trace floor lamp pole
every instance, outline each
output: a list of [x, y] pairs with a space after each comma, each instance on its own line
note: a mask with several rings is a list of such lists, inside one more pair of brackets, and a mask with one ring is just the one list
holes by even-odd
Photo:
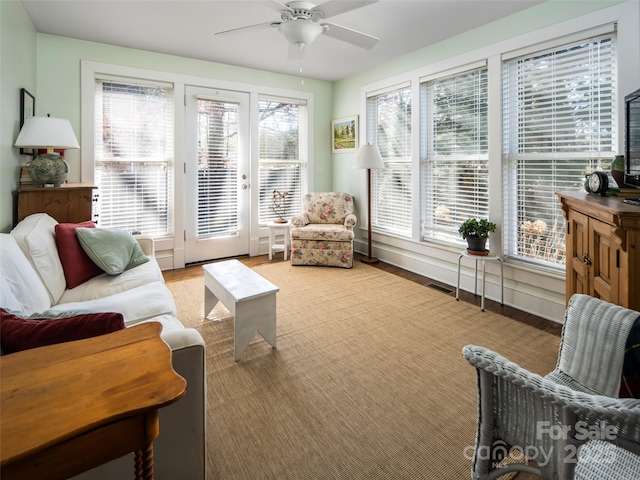
[[369, 167], [367, 170], [367, 199], [368, 217], [367, 221], [368, 227], [368, 256], [361, 259], [362, 262], [368, 264], [375, 264], [379, 262], [379, 258], [372, 257], [372, 228], [371, 205], [371, 170]]

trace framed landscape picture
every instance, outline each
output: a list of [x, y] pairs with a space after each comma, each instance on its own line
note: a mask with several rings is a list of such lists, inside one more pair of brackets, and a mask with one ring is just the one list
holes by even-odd
[[356, 152], [359, 145], [359, 133], [358, 116], [348, 117], [331, 121], [332, 153], [341, 153]]

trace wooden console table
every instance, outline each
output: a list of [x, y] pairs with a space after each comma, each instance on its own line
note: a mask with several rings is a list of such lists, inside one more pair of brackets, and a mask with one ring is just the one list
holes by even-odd
[[3, 480], [18, 479], [65, 479], [131, 452], [135, 452], [135, 479], [153, 479], [153, 441], [159, 433], [158, 409], [176, 401], [185, 393], [186, 381], [172, 369], [170, 347], [160, 338], [161, 324], [150, 322], [98, 337], [28, 350], [0, 357], [1, 388], [0, 407], [2, 414], [0, 421], [0, 474]]
[[94, 191], [97, 187], [91, 184], [79, 184], [64, 184], [60, 187], [44, 187], [26, 186], [18, 189], [18, 222], [22, 220], [29, 215], [42, 212], [48, 214], [60, 223], [77, 223], [93, 219], [93, 204], [96, 198]]

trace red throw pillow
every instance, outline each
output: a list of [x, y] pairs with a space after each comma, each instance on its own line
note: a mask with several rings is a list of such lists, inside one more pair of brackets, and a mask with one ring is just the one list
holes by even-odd
[[83, 249], [76, 235], [76, 229], [80, 227], [87, 228], [95, 228], [94, 222], [90, 221], [86, 221], [78, 224], [66, 223], [60, 223], [55, 226], [55, 235], [57, 248], [62, 265], [67, 285], [67, 288], [71, 289], [102, 273], [102, 269], [93, 262]]
[[123, 314], [114, 312], [87, 313], [72, 316], [49, 319], [34, 319], [24, 318], [10, 313], [0, 308], [0, 341], [3, 353], [7, 354], [38, 347], [89, 338], [117, 331], [125, 328]]

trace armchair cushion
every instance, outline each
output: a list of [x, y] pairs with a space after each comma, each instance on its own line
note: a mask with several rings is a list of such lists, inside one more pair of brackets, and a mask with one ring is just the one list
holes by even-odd
[[308, 227], [296, 229], [290, 234], [292, 238], [303, 240], [332, 241], [338, 241], [345, 242], [352, 241], [354, 237], [354, 232], [341, 225], [329, 224], [310, 224]]
[[306, 215], [307, 223], [316, 224], [340, 224], [345, 225], [346, 218], [349, 214], [353, 214], [353, 200], [351, 196], [347, 194], [339, 192], [324, 192], [322, 193], [313, 193], [305, 195], [303, 199], [303, 213]]
[[[618, 396], [625, 353], [624, 347], [634, 322], [640, 315], [639, 313], [601, 300], [588, 295], [578, 294], [571, 297], [566, 311], [557, 366], [549, 376], [552, 380], [564, 374], [573, 380], [578, 385], [586, 386], [591, 393], [614, 397]], [[617, 371], [617, 376], [611, 373]]]

